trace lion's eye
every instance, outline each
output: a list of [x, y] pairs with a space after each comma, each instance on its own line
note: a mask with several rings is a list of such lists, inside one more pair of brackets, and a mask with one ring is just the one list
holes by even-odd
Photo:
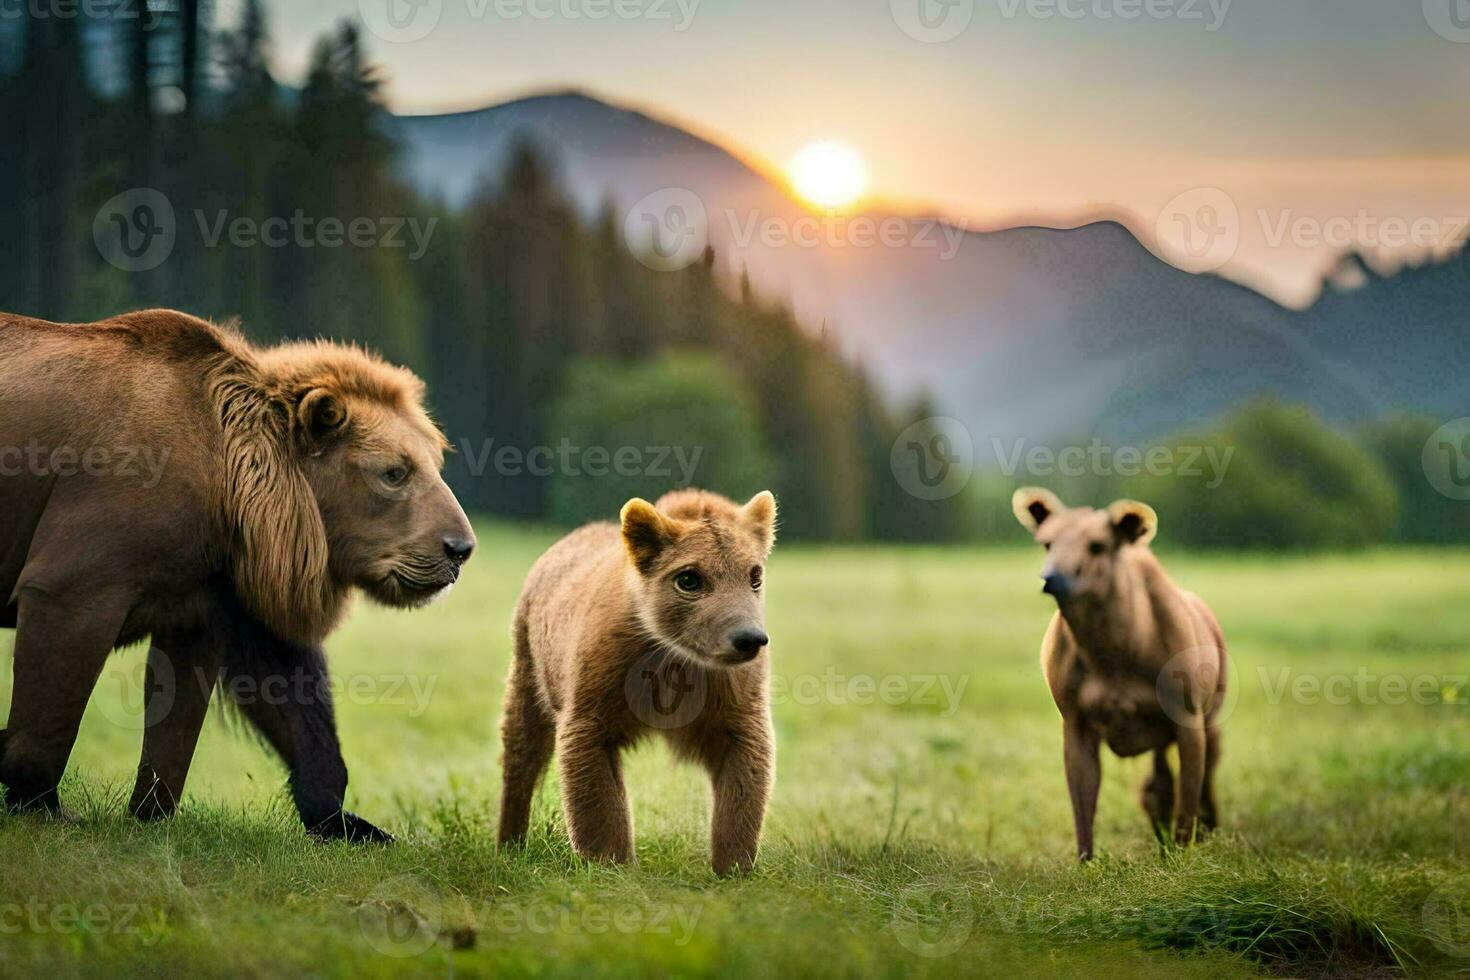
[[686, 593], [696, 593], [703, 587], [703, 580], [700, 574], [691, 570], [686, 570], [677, 574], [674, 578], [674, 586], [680, 591]]
[[763, 581], [763, 571], [761, 567], [757, 566], [751, 569], [750, 575], [751, 589], [758, 590], [762, 587]]
[[398, 487], [404, 484], [410, 475], [410, 471], [408, 467], [401, 465], [397, 465], [386, 470], [383, 474], [383, 478], [384, 482], [393, 487]]
[[1105, 548], [1104, 544], [1100, 542], [1092, 542], [1089, 546], [1089, 553], [1095, 556], [1100, 555], [1104, 552]]

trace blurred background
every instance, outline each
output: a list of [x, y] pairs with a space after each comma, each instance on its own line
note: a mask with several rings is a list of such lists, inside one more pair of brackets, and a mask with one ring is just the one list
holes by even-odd
[[1046, 3], [734, 4], [713, 0], [560, 4], [403, 0], [324, 3], [83, 1], [8, 6], [0, 34], [0, 310], [75, 322], [160, 305], [239, 325], [257, 343], [316, 336], [355, 341], [418, 370], [453, 446], [448, 476], [469, 510], [515, 520], [564, 524], [611, 516], [623, 500], [692, 482], [736, 496], [774, 488], [789, 539], [925, 541], [1016, 540], [1009, 491], [1039, 482], [1080, 503], [1133, 494], [1157, 506], [1170, 544], [1292, 549], [1470, 541], [1470, 375], [1465, 372], [1470, 271], [1463, 92], [1470, 48], [1450, 5], [1291, 4], [1161, 4], [1157, 16]]

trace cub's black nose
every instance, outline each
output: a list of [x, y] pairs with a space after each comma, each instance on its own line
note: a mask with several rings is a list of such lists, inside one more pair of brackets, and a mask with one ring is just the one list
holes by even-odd
[[747, 658], [753, 658], [770, 642], [766, 633], [758, 629], [742, 629], [731, 635], [731, 645], [738, 653]]
[[458, 564], [462, 564], [468, 560], [475, 548], [475, 541], [471, 539], [452, 536], [444, 539], [444, 547], [446, 556], [452, 561]]

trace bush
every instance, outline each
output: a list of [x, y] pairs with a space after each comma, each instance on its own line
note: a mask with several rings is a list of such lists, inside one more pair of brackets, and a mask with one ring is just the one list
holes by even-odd
[[1160, 514], [1161, 538], [1187, 545], [1263, 549], [1354, 548], [1385, 541], [1396, 523], [1397, 497], [1393, 482], [1377, 458], [1348, 438], [1324, 425], [1309, 409], [1264, 399], [1237, 410], [1216, 430], [1198, 437], [1176, 439], [1176, 446], [1215, 446], [1220, 454], [1231, 453], [1223, 480], [1213, 489], [1206, 486], [1211, 476], [1168, 475], [1143, 478], [1129, 483], [1128, 492], [1152, 504]]
[[1437, 492], [1426, 477], [1423, 459], [1424, 446], [1439, 426], [1437, 422], [1426, 418], [1399, 415], [1366, 425], [1359, 433], [1359, 440], [1382, 464], [1395, 486], [1399, 498], [1398, 518], [1392, 534], [1396, 540], [1409, 543], [1449, 544], [1470, 542], [1470, 503], [1451, 499]]
[[560, 524], [578, 524], [597, 519], [613, 519], [627, 500], [638, 495], [652, 501], [677, 486], [694, 485], [742, 500], [767, 487], [771, 467], [753, 400], [737, 376], [713, 356], [690, 353], [670, 353], [648, 362], [628, 364], [603, 360], [579, 360], [570, 365], [547, 427], [547, 442], [553, 450], [569, 449], [573, 466], [556, 465], [549, 489], [549, 518]]

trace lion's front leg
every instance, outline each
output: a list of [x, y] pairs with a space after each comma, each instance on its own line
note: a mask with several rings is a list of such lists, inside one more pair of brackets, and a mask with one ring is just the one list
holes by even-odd
[[393, 836], [343, 808], [349, 774], [341, 755], [324, 653], [319, 647], [306, 648], [286, 643], [257, 630], [252, 643], [235, 645], [226, 658], [224, 689], [287, 765], [293, 800], [307, 832], [320, 839], [340, 839], [355, 843], [388, 843]]
[[180, 801], [221, 666], [224, 642], [211, 627], [195, 631], [159, 634], [148, 653], [143, 748], [130, 810], [138, 819], [151, 820], [172, 816]]

